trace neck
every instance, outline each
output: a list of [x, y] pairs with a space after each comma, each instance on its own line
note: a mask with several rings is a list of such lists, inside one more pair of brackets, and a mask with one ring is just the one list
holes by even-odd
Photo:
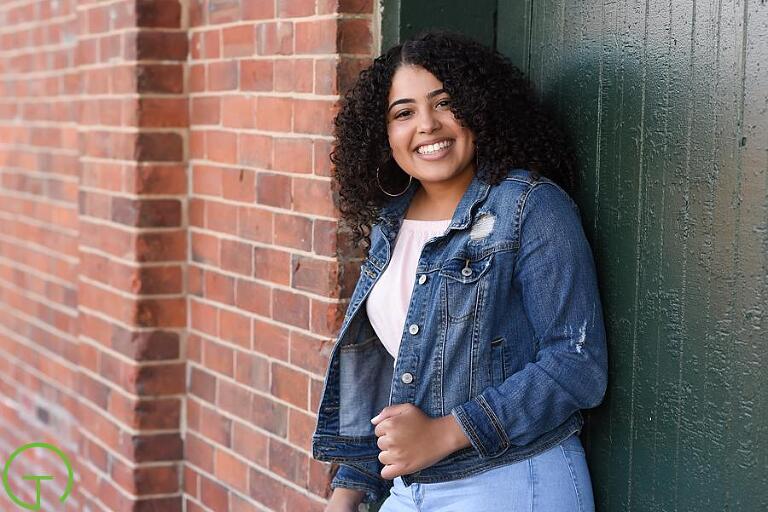
[[451, 218], [457, 206], [472, 180], [475, 173], [470, 172], [459, 175], [457, 180], [448, 183], [442, 182], [421, 182], [421, 186], [415, 193], [405, 218], [416, 220], [439, 220]]

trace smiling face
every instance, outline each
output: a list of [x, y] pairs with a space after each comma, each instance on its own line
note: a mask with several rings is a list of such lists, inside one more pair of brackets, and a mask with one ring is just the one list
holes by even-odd
[[432, 74], [421, 66], [401, 65], [394, 74], [388, 98], [387, 125], [388, 138], [393, 157], [401, 169], [421, 182], [426, 189], [431, 186], [448, 187], [466, 187], [475, 171], [474, 156], [474, 134], [459, 123], [450, 108], [450, 96], [443, 89], [442, 83]]

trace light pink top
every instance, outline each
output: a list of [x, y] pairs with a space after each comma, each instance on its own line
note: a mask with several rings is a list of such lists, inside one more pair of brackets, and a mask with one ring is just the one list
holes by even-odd
[[452, 219], [429, 221], [404, 219], [394, 245], [391, 261], [371, 291], [366, 303], [367, 314], [374, 330], [388, 352], [396, 359], [398, 354], [414, 283], [416, 282], [416, 270], [423, 246], [428, 240], [444, 233]]

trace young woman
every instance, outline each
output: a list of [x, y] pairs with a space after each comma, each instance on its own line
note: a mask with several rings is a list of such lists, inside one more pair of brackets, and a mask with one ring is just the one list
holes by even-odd
[[343, 219], [367, 251], [326, 375], [312, 444], [315, 459], [340, 463], [327, 511], [357, 511], [357, 504], [387, 497], [380, 511], [507, 511], [562, 512], [594, 510], [592, 490], [584, 452], [578, 436], [583, 423], [580, 410], [600, 404], [606, 385], [606, 353], [604, 327], [592, 255], [581, 226], [578, 209], [563, 188], [573, 186], [574, 169], [561, 134], [537, 106], [524, 79], [507, 58], [455, 33], [431, 32], [410, 39], [376, 59], [345, 96], [336, 123], [336, 143], [332, 153]]

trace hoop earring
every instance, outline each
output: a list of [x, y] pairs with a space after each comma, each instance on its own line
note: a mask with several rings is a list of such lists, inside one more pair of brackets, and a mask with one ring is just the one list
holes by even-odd
[[410, 186], [412, 182], [412, 177], [410, 174], [408, 183], [404, 189], [400, 193], [396, 194], [392, 194], [383, 189], [380, 182], [379, 177], [379, 167], [377, 167], [376, 172], [376, 178], [378, 186], [382, 192], [391, 197], [397, 197], [403, 194], [407, 191]]

